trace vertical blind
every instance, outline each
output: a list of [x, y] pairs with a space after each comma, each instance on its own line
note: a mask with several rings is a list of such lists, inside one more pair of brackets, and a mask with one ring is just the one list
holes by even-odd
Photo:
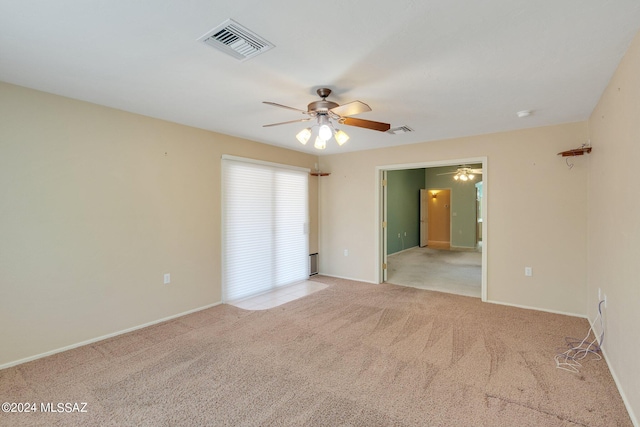
[[242, 298], [307, 279], [308, 273], [308, 170], [295, 169], [269, 163], [264, 163], [225, 156], [222, 161], [223, 169], [223, 300], [228, 301]]

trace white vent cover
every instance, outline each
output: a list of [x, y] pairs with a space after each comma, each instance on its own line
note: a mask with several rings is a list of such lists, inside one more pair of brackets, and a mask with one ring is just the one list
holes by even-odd
[[405, 125], [406, 126], [402, 126], [389, 129], [387, 132], [393, 134], [400, 134], [404, 133], [413, 132], [413, 129]]
[[228, 19], [198, 39], [208, 45], [224, 52], [238, 59], [243, 61], [253, 57], [274, 47], [274, 45], [231, 19]]

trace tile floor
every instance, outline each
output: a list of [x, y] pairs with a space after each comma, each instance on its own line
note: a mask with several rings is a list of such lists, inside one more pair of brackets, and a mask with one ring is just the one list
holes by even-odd
[[273, 308], [283, 304], [311, 294], [315, 292], [319, 291], [328, 287], [328, 285], [321, 283], [308, 280], [302, 282], [275, 289], [274, 290], [251, 297], [227, 302], [229, 304], [242, 309], [249, 310], [263, 310]]

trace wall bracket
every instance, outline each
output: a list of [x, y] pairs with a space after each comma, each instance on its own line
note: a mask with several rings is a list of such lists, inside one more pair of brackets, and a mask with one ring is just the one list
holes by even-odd
[[591, 146], [585, 146], [575, 149], [573, 149], [560, 152], [558, 155], [562, 155], [562, 157], [575, 156], [584, 155], [585, 153], [589, 153], [593, 150]]

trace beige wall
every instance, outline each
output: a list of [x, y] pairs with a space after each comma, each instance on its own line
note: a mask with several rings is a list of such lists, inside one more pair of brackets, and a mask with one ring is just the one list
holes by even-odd
[[[582, 315], [586, 315], [587, 163], [583, 158], [575, 160], [575, 166], [570, 170], [557, 152], [579, 146], [589, 138], [585, 122], [478, 136], [321, 157], [323, 169], [332, 172], [320, 183], [320, 273], [372, 282], [378, 281], [376, 242], [378, 236], [376, 220], [376, 166], [486, 157], [488, 165], [484, 175], [488, 234], [485, 238], [488, 254], [488, 300], [503, 303]], [[533, 277], [524, 277], [524, 266], [533, 267]], [[348, 249], [349, 255], [344, 257], [344, 249]]]
[[637, 359], [640, 352], [640, 311], [638, 307], [640, 302], [640, 192], [638, 188], [638, 172], [640, 165], [640, 32], [628, 50], [589, 120], [590, 134], [593, 150], [589, 158], [589, 212], [588, 287], [589, 317], [593, 320], [597, 316], [598, 287], [607, 295], [607, 307], [605, 311], [605, 331], [604, 346], [610, 367], [616, 377], [628, 405], [632, 409], [637, 426], [640, 413], [640, 364]]
[[[223, 153], [312, 168], [316, 157], [0, 83], [0, 325], [0, 366], [220, 301], [220, 158]], [[487, 202], [488, 300], [595, 317], [598, 287], [607, 295], [605, 350], [610, 365], [633, 417], [640, 411], [640, 372], [637, 367], [640, 288], [638, 278], [640, 200], [635, 184], [640, 155], [640, 38], [638, 34], [587, 124], [578, 123], [321, 157], [319, 166], [331, 176], [310, 179], [311, 251], [319, 250], [321, 273], [373, 282], [377, 281], [376, 167], [487, 157], [485, 197]], [[591, 155], [575, 159], [572, 170], [555, 153], [581, 144], [590, 138], [595, 149]], [[172, 273], [172, 285], [162, 285], [162, 273]], [[533, 278], [524, 277], [523, 266], [533, 266]]]
[[[219, 302], [221, 298], [221, 254], [220, 181], [221, 154], [229, 154], [312, 168], [318, 157], [171, 123], [15, 86], [0, 83], [0, 325], [0, 366], [15, 361]], [[310, 179], [311, 251], [317, 251], [317, 177]], [[163, 286], [163, 273], [171, 273], [172, 284]]]

